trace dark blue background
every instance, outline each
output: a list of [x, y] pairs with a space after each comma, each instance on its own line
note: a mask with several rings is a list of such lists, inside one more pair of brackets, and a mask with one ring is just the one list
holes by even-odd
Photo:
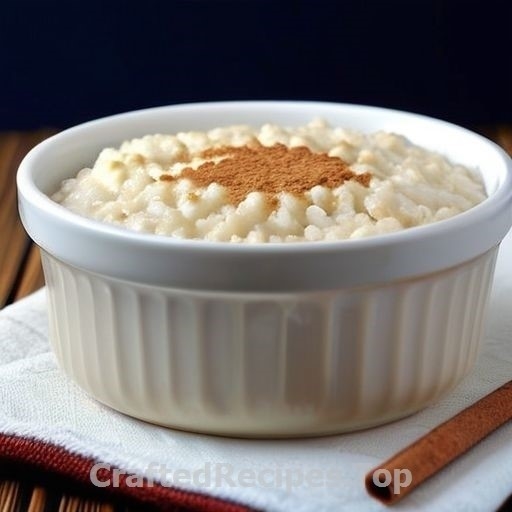
[[312, 99], [366, 103], [417, 111], [464, 124], [512, 122], [512, 92], [511, 63], [512, 2], [491, 0], [342, 1], [184, 0], [125, 2], [91, 0], [84, 2], [10, 1], [0, 5], [0, 129], [25, 129], [45, 126], [64, 127], [103, 115], [150, 106], [191, 101], [230, 99]]

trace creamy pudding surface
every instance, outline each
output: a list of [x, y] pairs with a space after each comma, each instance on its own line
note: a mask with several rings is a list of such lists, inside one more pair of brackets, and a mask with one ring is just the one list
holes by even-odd
[[82, 169], [75, 178], [65, 180], [52, 198], [70, 210], [84, 216], [138, 231], [173, 237], [228, 242], [288, 242], [354, 239], [396, 231], [449, 218], [473, 207], [487, 197], [478, 171], [450, 162], [446, 157], [413, 144], [401, 135], [384, 132], [366, 134], [330, 126], [322, 120], [315, 120], [304, 126], [286, 127], [268, 124], [258, 129], [243, 125], [216, 128], [206, 132], [189, 132], [172, 135], [150, 135], [124, 142], [118, 149], [108, 148], [101, 152], [92, 168]]

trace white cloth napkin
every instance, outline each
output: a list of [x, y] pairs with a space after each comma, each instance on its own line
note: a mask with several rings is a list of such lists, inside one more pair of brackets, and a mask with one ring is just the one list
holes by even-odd
[[[65, 377], [58, 368], [47, 341], [46, 302], [43, 290], [0, 312], [0, 432], [30, 436], [53, 443], [128, 471], [159, 479], [165, 469], [168, 483], [269, 511], [378, 511], [387, 509], [366, 494], [363, 478], [366, 472], [442, 422], [512, 378], [512, 234], [503, 241], [498, 261], [485, 341], [474, 371], [450, 394], [434, 406], [401, 421], [360, 432], [314, 439], [286, 440], [239, 440], [187, 433], [150, 425], [115, 412], [89, 397]], [[509, 423], [416, 490], [393, 508], [399, 511], [494, 511], [512, 491], [512, 424]]]

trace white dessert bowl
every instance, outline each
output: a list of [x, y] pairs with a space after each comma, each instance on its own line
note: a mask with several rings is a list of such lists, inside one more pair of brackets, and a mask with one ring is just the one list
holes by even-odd
[[[60, 366], [77, 384], [105, 405], [146, 421], [192, 431], [241, 437], [290, 437], [338, 433], [388, 422], [419, 410], [448, 392], [470, 371], [478, 354], [499, 243], [512, 225], [512, 164], [505, 152], [489, 140], [460, 127], [420, 115], [372, 107], [329, 103], [265, 101], [189, 104], [143, 110], [92, 121], [61, 132], [38, 145], [24, 159], [17, 174], [20, 216], [28, 233], [41, 249], [47, 289], [51, 342]], [[326, 119], [330, 124], [368, 132], [382, 130], [403, 134], [412, 141], [482, 173], [488, 197], [482, 203], [450, 219], [389, 234], [348, 241], [244, 244], [188, 240], [136, 232], [76, 215], [50, 199], [62, 180], [91, 165], [101, 149], [144, 134], [199, 130], [241, 123], [257, 126], [269, 122], [287, 126], [304, 124], [317, 116]]]

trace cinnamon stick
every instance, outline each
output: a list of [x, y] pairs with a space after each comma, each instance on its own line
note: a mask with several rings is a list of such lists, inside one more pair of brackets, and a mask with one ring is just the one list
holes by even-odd
[[365, 479], [366, 488], [369, 494], [386, 505], [392, 505], [410, 493], [424, 481], [439, 471], [502, 425], [512, 418], [512, 381], [510, 381], [437, 427], [368, 473]]

